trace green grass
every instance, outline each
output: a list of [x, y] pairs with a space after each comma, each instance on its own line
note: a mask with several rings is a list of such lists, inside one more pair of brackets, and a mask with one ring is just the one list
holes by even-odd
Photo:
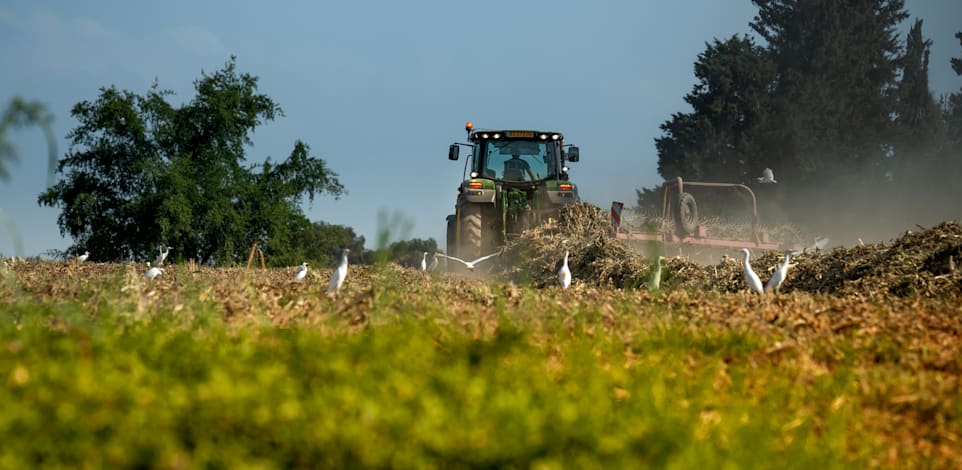
[[[477, 339], [428, 319], [380, 326], [358, 334], [325, 336], [306, 328], [242, 331], [229, 336], [222, 328], [191, 329], [161, 319], [102, 328], [82, 322], [58, 332], [36, 324], [4, 330], [3, 370], [12, 371], [0, 395], [0, 431], [5, 443], [0, 463], [5, 467], [172, 465], [177, 462], [232, 467], [261, 463], [270, 466], [438, 466], [528, 466], [625, 467], [641, 463], [658, 467], [725, 466], [776, 467], [787, 459], [802, 466], [829, 465], [844, 460], [844, 410], [825, 411], [811, 405], [842, 396], [852, 382], [845, 377], [823, 377], [799, 391], [792, 376], [747, 370], [743, 360], [747, 337], [730, 333], [696, 338], [674, 328], [638, 336], [628, 347], [639, 361], [625, 370], [624, 347], [611, 340], [550, 335], [551, 348], [532, 344], [525, 329], [510, 327], [488, 339]], [[553, 356], [559, 363], [554, 371], [548, 366]]]

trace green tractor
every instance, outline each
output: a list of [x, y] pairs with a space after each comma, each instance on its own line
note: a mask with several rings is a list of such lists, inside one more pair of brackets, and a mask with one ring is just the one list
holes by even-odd
[[470, 143], [454, 143], [449, 147], [448, 160], [458, 160], [461, 146], [471, 147], [472, 152], [465, 162], [464, 181], [460, 184], [454, 214], [447, 216], [447, 254], [469, 262], [496, 251], [505, 243], [525, 230], [537, 226], [550, 217], [556, 218], [561, 207], [566, 204], [580, 202], [577, 187], [569, 181], [567, 162], [579, 161], [579, 147], [564, 144], [564, 136], [558, 132], [527, 130], [475, 130], [469, 121], [465, 127]]

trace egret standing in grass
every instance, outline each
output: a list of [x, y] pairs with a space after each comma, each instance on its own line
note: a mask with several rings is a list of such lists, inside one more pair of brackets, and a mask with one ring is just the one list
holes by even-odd
[[351, 249], [345, 248], [342, 251], [342, 255], [341, 262], [332, 274], [327, 292], [327, 294], [335, 294], [342, 286], [348, 273], [348, 255]]
[[302, 262], [299, 266], [297, 271], [294, 277], [294, 281], [299, 281], [303, 280], [306, 276], [308, 272], [308, 266], [306, 262]]
[[420, 265], [420, 269], [422, 272], [427, 271], [428, 268], [426, 258], [428, 252], [423, 252], [422, 261], [421, 259]]
[[791, 252], [786, 252], [785, 257], [783, 262], [768, 281], [765, 287], [765, 291], [768, 292], [773, 291], [777, 293], [779, 291], [780, 287], [786, 278], [788, 269], [790, 265]]
[[662, 274], [662, 261], [666, 259], [666, 258], [662, 256], [658, 256], [657, 261], [655, 268], [651, 274], [647, 284], [649, 291], [655, 291], [660, 289], [660, 285]]
[[563, 289], [567, 289], [570, 285], [572, 279], [571, 272], [568, 265], [569, 252], [566, 251], [563, 262], [563, 264], [559, 270], [558, 274], [559, 276], [559, 281]]
[[742, 248], [741, 250], [744, 255], [744, 260], [743, 264], [744, 270], [744, 278], [750, 290], [759, 294], [763, 294], [764, 292], [763, 286], [757, 274], [753, 270], [749, 262], [750, 256], [750, 251], [746, 248]]
[[157, 267], [151, 267], [145, 272], [144, 276], [149, 280], [153, 280], [156, 277], [163, 273], [164, 273], [164, 269]]
[[457, 261], [465, 265], [468, 270], [473, 271], [477, 264], [488, 259], [492, 258], [501, 254], [501, 252], [498, 252], [486, 255], [472, 261], [466, 261], [459, 258], [438, 253], [438, 255], [451, 260]]
[[154, 266], [162, 266], [169, 253], [169, 251], [173, 248], [167, 245], [166, 247], [162, 246], [159, 249], [159, 254], [155, 259], [153, 263]]
[[769, 168], [765, 168], [762, 173], [762, 176], [755, 179], [760, 183], [767, 184], [776, 183], [776, 180], [774, 178], [773, 171]]
[[77, 258], [78, 263], [82, 263], [86, 261], [89, 257], [90, 254], [89, 251], [85, 251], [84, 254], [79, 255]]

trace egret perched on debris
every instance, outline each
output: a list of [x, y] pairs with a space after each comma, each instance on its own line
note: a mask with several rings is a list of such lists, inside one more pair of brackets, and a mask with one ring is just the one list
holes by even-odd
[[437, 251], [433, 253], [432, 259], [427, 268], [428, 271], [432, 271], [436, 269], [438, 265]]
[[421, 259], [420, 265], [420, 269], [423, 273], [423, 271], [427, 271], [428, 267], [427, 266], [426, 255], [427, 257], [428, 252], [423, 252], [422, 261]]
[[438, 253], [438, 255], [451, 260], [457, 261], [465, 265], [469, 271], [473, 271], [478, 263], [499, 255], [502, 253], [500, 251], [498, 252], [483, 256], [479, 258], [469, 262], [456, 257], [450, 256], [443, 254]]
[[660, 283], [662, 275], [662, 261], [666, 259], [666, 258], [662, 256], [658, 256], [656, 266], [654, 270], [651, 274], [647, 284], [649, 291], [654, 291], [660, 289]]
[[786, 251], [784, 261], [774, 273], [765, 286], [765, 291], [768, 292], [773, 291], [778, 292], [787, 275], [788, 268], [790, 267], [790, 259], [793, 253]]
[[144, 276], [149, 280], [152, 280], [156, 277], [163, 273], [164, 273], [164, 269], [157, 267], [151, 267], [145, 272]]
[[762, 173], [762, 176], [755, 179], [760, 183], [776, 183], [774, 178], [773, 171], [769, 168], [765, 168]]
[[763, 294], [764, 290], [759, 277], [753, 270], [749, 262], [750, 254], [749, 250], [745, 248], [740, 249], [744, 255], [744, 260], [743, 264], [744, 268], [744, 278], [750, 289], [752, 291], [759, 294]]
[[572, 278], [571, 276], [571, 272], [568, 265], [569, 252], [566, 251], [563, 263], [558, 273], [559, 277], [559, 281], [563, 289], [566, 289], [570, 286]]
[[299, 281], [303, 280], [306, 276], [308, 271], [308, 266], [306, 262], [302, 262], [299, 266], [297, 271], [294, 277], [294, 281]]
[[159, 249], [159, 254], [155, 259], [153, 263], [154, 266], [162, 266], [170, 251], [172, 247], [166, 245], [166, 250], [162, 245]]
[[342, 251], [342, 255], [341, 262], [332, 274], [328, 288], [326, 292], [328, 294], [336, 293], [342, 286], [348, 273], [348, 255], [351, 249], [345, 248]]
[[89, 251], [85, 251], [84, 254], [77, 256], [77, 259], [78, 263], [82, 263], [88, 259], [90, 254]]

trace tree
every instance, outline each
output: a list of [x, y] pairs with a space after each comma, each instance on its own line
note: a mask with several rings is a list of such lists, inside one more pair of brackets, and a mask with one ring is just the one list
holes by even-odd
[[[954, 148], [955, 152], [962, 153], [962, 87], [959, 92], [950, 94], [945, 101], [944, 109], [944, 113], [947, 129], [947, 136], [948, 144]], [[957, 75], [962, 76], [962, 55], [960, 58], [951, 58], [951, 66], [953, 70]], [[962, 32], [957, 32], [955, 36], [962, 46]]]
[[364, 249], [365, 238], [356, 234], [352, 228], [341, 225], [330, 224], [323, 222], [313, 222], [303, 237], [301, 258], [305, 260], [313, 260], [320, 266], [334, 266], [340, 262], [342, 248], [348, 248], [352, 251], [349, 257], [352, 263], [369, 263], [372, 257], [370, 253]]
[[894, 156], [896, 163], [893, 177], [897, 178], [900, 186], [912, 184], [913, 190], [940, 191], [939, 185], [931, 185], [930, 181], [941, 178], [937, 155], [944, 142], [944, 123], [941, 111], [929, 88], [928, 69], [931, 41], [922, 37], [922, 20], [917, 20], [911, 28], [907, 36], [905, 52], [899, 61], [901, 76], [896, 93], [897, 101], [894, 121], [897, 133], [894, 149]]
[[[949, 192], [947, 200], [958, 201], [962, 196], [962, 185], [957, 184], [962, 178], [962, 86], [959, 91], [948, 95], [943, 102], [943, 117], [945, 124], [945, 144], [942, 148], [939, 157], [942, 167], [939, 172], [949, 183], [946, 187]], [[962, 77], [962, 55], [958, 58], [951, 58], [952, 69], [958, 76]], [[962, 47], [962, 32], [957, 32], [955, 36]]]
[[145, 258], [152, 256], [159, 244], [174, 246], [173, 256], [230, 264], [244, 260], [252, 243], [260, 242], [276, 260], [291, 260], [296, 235], [310, 228], [298, 205], [306, 194], [312, 201], [316, 194], [341, 195], [345, 190], [323, 160], [309, 156], [309, 146], [297, 140], [289, 158], [283, 162], [243, 166], [246, 146], [252, 143], [249, 136], [259, 125], [283, 115], [281, 108], [267, 96], [257, 93], [257, 77], [237, 73], [233, 56], [223, 69], [194, 81], [196, 96], [188, 103], [177, 108], [166, 101], [171, 92], [158, 90], [156, 83], [144, 97], [112, 87], [102, 88], [96, 102], [80, 101], [71, 112], [80, 123], [68, 136], [72, 146], [56, 170], [65, 177], [38, 197], [41, 204], [63, 208], [57, 222], [62, 232], [74, 238], [74, 247], [87, 249], [106, 259]]
[[438, 251], [437, 241], [434, 238], [424, 239], [413, 238], [415, 239], [397, 241], [390, 244], [387, 248], [387, 256], [386, 258], [400, 265], [415, 268], [419, 267], [424, 252], [428, 252], [429, 256]]
[[[659, 172], [666, 180], [678, 177], [698, 181], [747, 183], [764, 168], [771, 165], [771, 154], [766, 151], [766, 137], [762, 125], [769, 117], [770, 89], [775, 78], [774, 65], [763, 50], [749, 37], [735, 35], [724, 41], [714, 40], [698, 58], [693, 68], [699, 81], [683, 99], [693, 108], [691, 112], [673, 114], [671, 119], [660, 126], [664, 134], [656, 139], [659, 161]], [[713, 198], [699, 198], [699, 205], [713, 215], [732, 215], [743, 212], [744, 204], [739, 193], [721, 193], [713, 191]], [[660, 212], [662, 198], [661, 191], [645, 189], [637, 193], [639, 205], [646, 212]]]
[[849, 2], [830, 0], [753, 0], [760, 10], [749, 26], [769, 43], [767, 48], [775, 64], [778, 79], [772, 89], [773, 118], [767, 122], [770, 141], [779, 143], [768, 151], [780, 158], [781, 180], [787, 183], [814, 183], [839, 182], [848, 188], [861, 177], [877, 181], [885, 173], [892, 132], [891, 116], [895, 109], [894, 89], [897, 79], [899, 44], [896, 27], [906, 16], [903, 0], [861, 0]]
[[758, 125], [766, 119], [769, 86], [774, 79], [774, 67], [761, 48], [755, 45], [752, 39], [735, 35], [724, 41], [714, 40], [698, 58], [694, 66], [695, 74], [699, 81], [684, 99], [694, 110], [690, 113], [675, 113], [669, 121], [659, 126], [665, 134], [655, 140], [659, 156], [659, 172], [666, 180], [676, 177], [712, 181], [745, 181], [753, 174], [759, 173], [766, 163], [761, 148], [763, 137], [757, 133]]

